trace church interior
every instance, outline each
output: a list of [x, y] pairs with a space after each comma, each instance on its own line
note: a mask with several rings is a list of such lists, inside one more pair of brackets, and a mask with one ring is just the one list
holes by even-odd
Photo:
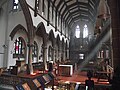
[[[0, 90], [116, 90], [120, 89], [120, 53], [120, 17], [120, 7], [119, 9], [120, 1], [118, 0], [0, 0]], [[90, 83], [86, 84], [87, 79], [93, 82], [92, 84]]]

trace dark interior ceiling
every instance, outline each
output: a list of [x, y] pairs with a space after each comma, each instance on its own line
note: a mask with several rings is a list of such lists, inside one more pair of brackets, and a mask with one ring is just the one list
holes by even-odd
[[56, 8], [56, 9], [59, 13], [61, 16], [65, 21], [68, 25], [74, 24], [76, 22], [81, 21], [79, 20], [90, 22], [94, 24], [96, 19], [97, 13], [97, 8], [100, 0], [51, 0], [53, 4]]

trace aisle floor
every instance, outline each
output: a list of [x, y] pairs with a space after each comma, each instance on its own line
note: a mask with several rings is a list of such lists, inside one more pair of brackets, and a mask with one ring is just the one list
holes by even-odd
[[[81, 72], [78, 74], [74, 74], [71, 76], [58, 76], [59, 80], [65, 82], [70, 82], [73, 83], [71, 82], [75, 83], [80, 82], [78, 83], [85, 84], [85, 80], [87, 79], [87, 73], [85, 72]], [[99, 79], [94, 77], [91, 79], [94, 80], [95, 85], [110, 85], [108, 81], [106, 80], [108, 79], [103, 79], [103, 80], [99, 82], [97, 80]]]

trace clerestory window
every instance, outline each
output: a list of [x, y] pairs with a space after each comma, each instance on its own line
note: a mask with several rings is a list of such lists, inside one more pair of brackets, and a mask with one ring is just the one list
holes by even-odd
[[16, 10], [18, 9], [18, 5], [19, 1], [17, 0], [13, 0], [13, 9]]
[[78, 24], [76, 27], [75, 34], [76, 38], [80, 38], [80, 28]]
[[85, 23], [83, 30], [83, 38], [89, 37], [88, 36], [88, 28], [86, 24]]

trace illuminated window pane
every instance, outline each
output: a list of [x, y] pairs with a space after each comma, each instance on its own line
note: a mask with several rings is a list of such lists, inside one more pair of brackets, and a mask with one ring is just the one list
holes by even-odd
[[79, 59], [84, 59], [84, 54], [79, 54]]
[[37, 0], [37, 10], [39, 10], [39, 0]]
[[14, 49], [13, 56], [14, 58], [19, 57], [23, 57], [24, 55], [23, 54], [25, 53], [24, 49], [25, 51], [24, 47], [25, 49], [24, 45], [25, 46], [23, 41], [21, 37], [20, 37], [16, 39], [14, 43]]
[[14, 0], [15, 3], [18, 4], [18, 0]]
[[76, 28], [75, 33], [76, 38], [80, 38], [80, 28], [77, 24]]
[[18, 9], [18, 0], [13, 0], [13, 9]]
[[83, 38], [86, 38], [88, 35], [88, 28], [86, 24], [85, 23], [83, 30]]

